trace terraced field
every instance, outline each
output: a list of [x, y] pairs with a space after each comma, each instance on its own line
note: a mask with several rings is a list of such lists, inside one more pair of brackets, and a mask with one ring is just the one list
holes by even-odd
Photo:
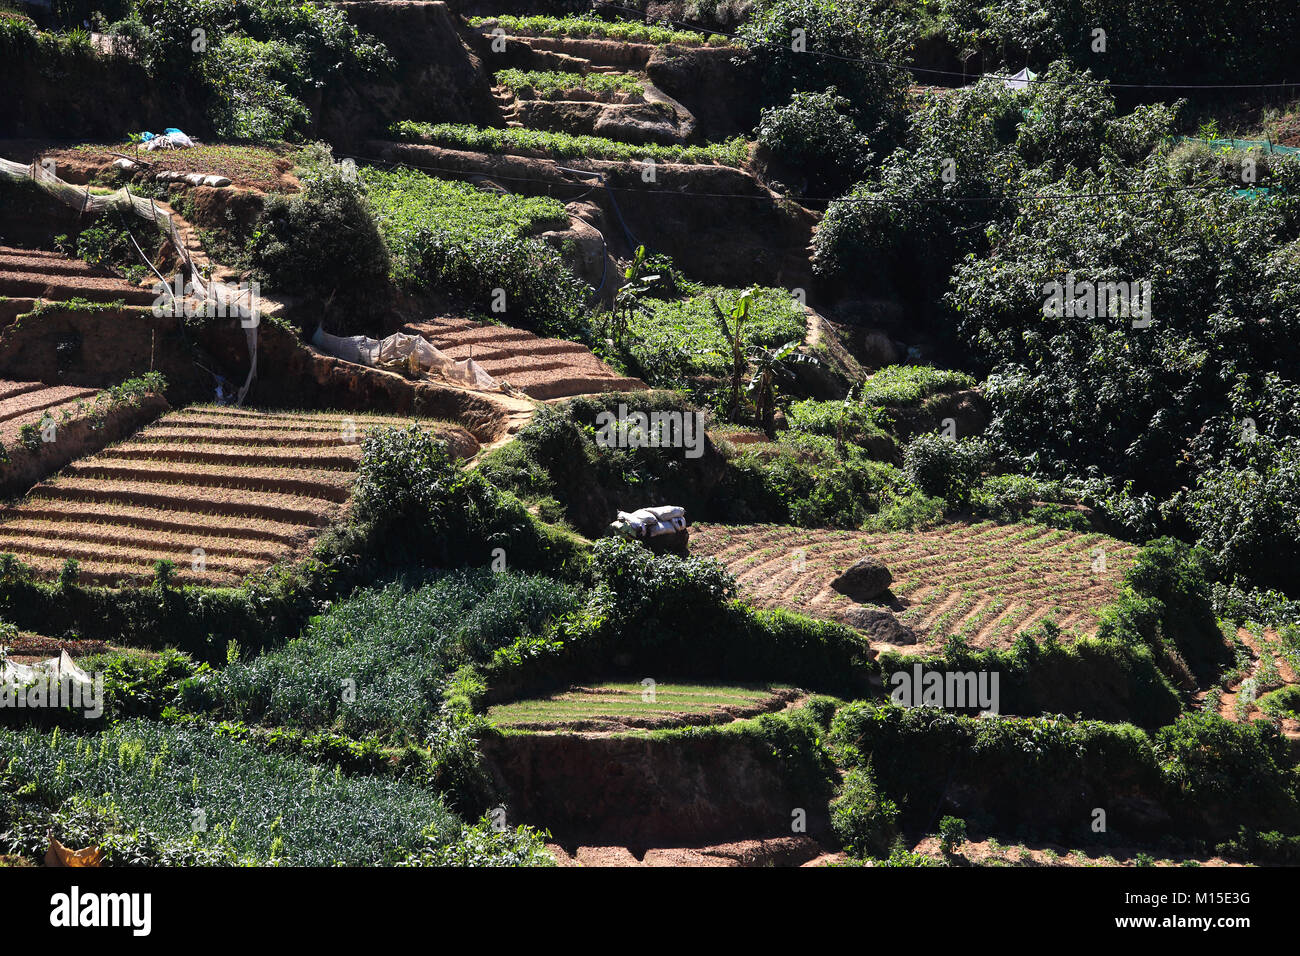
[[780, 709], [796, 698], [797, 692], [789, 688], [718, 686], [687, 684], [656, 684], [651, 695], [640, 683], [607, 683], [591, 686], [575, 686], [564, 692], [545, 698], [523, 700], [490, 707], [488, 719], [502, 729], [538, 732], [611, 732], [679, 726], [725, 723]]
[[[857, 559], [871, 554], [881, 559], [893, 573], [891, 608], [917, 635], [916, 650], [930, 650], [951, 635], [963, 635], [974, 647], [1008, 646], [1020, 631], [1033, 627], [1050, 615], [1073, 637], [1094, 633], [1099, 610], [1118, 596], [1118, 585], [1138, 548], [1103, 535], [1068, 532], [1036, 524], [951, 523], [928, 531], [871, 534], [862, 532], [761, 525], [741, 526], [693, 525], [690, 549], [694, 555], [716, 557], [736, 576], [746, 600], [762, 608], [783, 607], [838, 621], [855, 603], [830, 587], [830, 582]], [[1104, 571], [1097, 560], [1098, 551], [1104, 552]]]
[[49, 386], [39, 382], [19, 382], [0, 380], [0, 444], [9, 449], [18, 440], [20, 429], [27, 424], [37, 424], [48, 410], [58, 422], [61, 410], [72, 412], [77, 402], [93, 397], [98, 393], [97, 389], [72, 386]]
[[580, 394], [643, 389], [646, 385], [638, 379], [621, 376], [582, 345], [568, 340], [541, 338], [526, 331], [504, 326], [494, 326], [462, 318], [440, 318], [430, 321], [408, 324], [403, 331], [424, 336], [438, 349], [456, 360], [472, 358], [497, 380], [507, 382], [535, 399], [562, 398]]
[[0, 246], [0, 296], [58, 301], [79, 298], [95, 302], [122, 301], [129, 305], [153, 305], [155, 293], [132, 284], [82, 260], [68, 258], [54, 252]]
[[[172, 559], [182, 583], [229, 586], [275, 562], [301, 555], [314, 537], [345, 510], [360, 453], [360, 439], [369, 426], [410, 423], [409, 419], [338, 413], [268, 412], [200, 405], [168, 414], [130, 439], [68, 466], [60, 475], [36, 485], [19, 503], [0, 510], [0, 553], [12, 553], [43, 576], [55, 576], [69, 556], [80, 561], [82, 582], [112, 585], [150, 575], [157, 559]], [[477, 451], [477, 441], [456, 425], [428, 422], [461, 458]]]

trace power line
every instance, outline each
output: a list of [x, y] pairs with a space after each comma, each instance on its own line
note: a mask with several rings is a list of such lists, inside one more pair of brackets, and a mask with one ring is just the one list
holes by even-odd
[[[1283, 82], [1227, 84], [1195, 84], [1161, 83], [1145, 84], [1104, 81], [1112, 88], [1135, 89], [1204, 90], [1221, 89], [1264, 89], [1300, 87], [1300, 81]], [[845, 62], [903, 70], [931, 75], [968, 80], [970, 75], [962, 72], [921, 67], [897, 61], [850, 57], [820, 50], [800, 51]], [[734, 40], [749, 42], [745, 37], [687, 21], [662, 17], [661, 21], [696, 32], [721, 36]], [[645, 15], [643, 11], [602, 0], [592, 0], [593, 5], [635, 15], [641, 19]], [[1077, 84], [1083, 80], [1068, 81], [1036, 78], [1017, 82], [1063, 86]], [[1001, 74], [987, 74], [993, 77], [1003, 79], [1012, 79]]]

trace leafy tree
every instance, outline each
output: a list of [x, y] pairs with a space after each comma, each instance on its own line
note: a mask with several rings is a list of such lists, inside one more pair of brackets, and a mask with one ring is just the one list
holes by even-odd
[[868, 0], [778, 0], [760, 7], [738, 31], [746, 50], [741, 56], [758, 70], [763, 105], [776, 106], [789, 102], [792, 93], [821, 91], [833, 87], [851, 103], [849, 108], [858, 128], [868, 137], [888, 144], [901, 132], [904, 109], [904, 97], [909, 80], [907, 71], [888, 64], [904, 57], [912, 42], [911, 29], [897, 12], [881, 9]]
[[832, 87], [821, 93], [795, 91], [786, 105], [763, 110], [756, 132], [758, 141], [780, 165], [780, 174], [785, 175], [787, 170], [805, 177], [806, 188], [800, 191], [816, 195], [840, 191], [858, 179], [866, 171], [868, 159], [867, 142], [848, 113], [851, 103]]

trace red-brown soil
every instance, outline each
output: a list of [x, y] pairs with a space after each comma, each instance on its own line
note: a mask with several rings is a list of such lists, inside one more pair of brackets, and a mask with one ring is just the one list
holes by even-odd
[[[367, 428], [383, 424], [406, 424], [411, 420], [326, 413], [281, 413], [207, 407], [173, 412], [125, 442], [69, 466], [61, 475], [37, 485], [21, 502], [0, 511], [0, 551], [12, 553], [43, 576], [56, 575], [67, 557], [78, 559], [84, 582], [106, 584], [149, 576], [157, 559], [172, 559], [182, 583], [228, 586], [274, 562], [300, 557], [323, 526], [342, 516], [358, 460], [357, 445]], [[463, 428], [427, 422], [461, 456], [476, 454], [479, 445]], [[291, 442], [310, 438], [314, 445], [302, 449], [280, 442], [287, 437]]]
[[79, 298], [95, 302], [122, 301], [130, 305], [152, 305], [156, 297], [153, 292], [134, 285], [80, 260], [66, 258], [55, 253], [0, 246], [0, 296], [23, 298], [39, 298], [54, 301], [61, 301]]
[[6, 449], [12, 447], [24, 425], [39, 424], [47, 411], [59, 423], [62, 419], [62, 413], [66, 411], [70, 415], [75, 412], [78, 400], [87, 399], [97, 394], [97, 390], [72, 386], [48, 386], [38, 382], [16, 382], [0, 381], [0, 441]]
[[[1002, 844], [987, 840], [970, 840], [959, 845], [949, 860], [956, 865], [979, 866], [1081, 867], [1139, 867], [1138, 856], [1144, 854], [1152, 858], [1151, 865], [1161, 867], [1179, 866], [1190, 860], [1204, 867], [1228, 867], [1242, 865], [1217, 857], [1163, 856], [1161, 852], [1128, 846], [1084, 849], [1073, 849], [1055, 844]], [[938, 837], [930, 836], [922, 840], [913, 848], [913, 852], [935, 859], [944, 859]]]
[[542, 338], [526, 331], [504, 326], [493, 326], [462, 318], [440, 318], [408, 324], [404, 332], [421, 335], [454, 360], [471, 358], [495, 378], [508, 383], [535, 399], [554, 399], [589, 393], [638, 390], [647, 387], [638, 379], [624, 377], [601, 361], [584, 346], [570, 341]]
[[548, 844], [547, 848], [560, 866], [617, 867], [681, 867], [820, 866], [837, 857], [827, 854], [821, 845], [808, 836], [793, 836], [743, 840], [729, 843], [692, 847], [656, 847], [641, 851], [640, 857], [626, 846], [579, 846], [568, 850], [558, 844]]
[[[837, 621], [856, 603], [830, 586], [830, 582], [857, 559], [872, 554], [884, 561], [894, 575], [891, 590], [877, 606], [889, 608], [917, 634], [917, 644], [902, 647], [902, 651], [931, 652], [949, 635], [963, 633], [975, 647], [1009, 646], [1017, 634], [1052, 616], [1072, 637], [1094, 632], [1099, 609], [1117, 598], [1119, 582], [1136, 549], [1115, 539], [1055, 530], [1039, 525], [998, 525], [988, 521], [980, 524], [951, 523], [931, 530], [882, 534], [763, 525], [746, 526], [696, 525], [692, 527], [692, 554], [717, 557], [737, 578], [746, 599], [760, 608], [782, 607]], [[1106, 552], [1106, 570], [1094, 571], [1095, 552], [1100, 548]]]

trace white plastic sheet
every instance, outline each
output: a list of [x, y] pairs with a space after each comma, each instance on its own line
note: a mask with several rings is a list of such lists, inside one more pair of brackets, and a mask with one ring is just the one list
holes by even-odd
[[471, 359], [455, 361], [437, 349], [422, 336], [396, 333], [381, 340], [359, 335], [344, 337], [331, 335], [318, 327], [312, 338], [312, 345], [326, 353], [351, 362], [370, 366], [400, 364], [414, 356], [421, 368], [427, 369], [449, 381], [476, 389], [493, 390], [499, 387], [495, 379]]

